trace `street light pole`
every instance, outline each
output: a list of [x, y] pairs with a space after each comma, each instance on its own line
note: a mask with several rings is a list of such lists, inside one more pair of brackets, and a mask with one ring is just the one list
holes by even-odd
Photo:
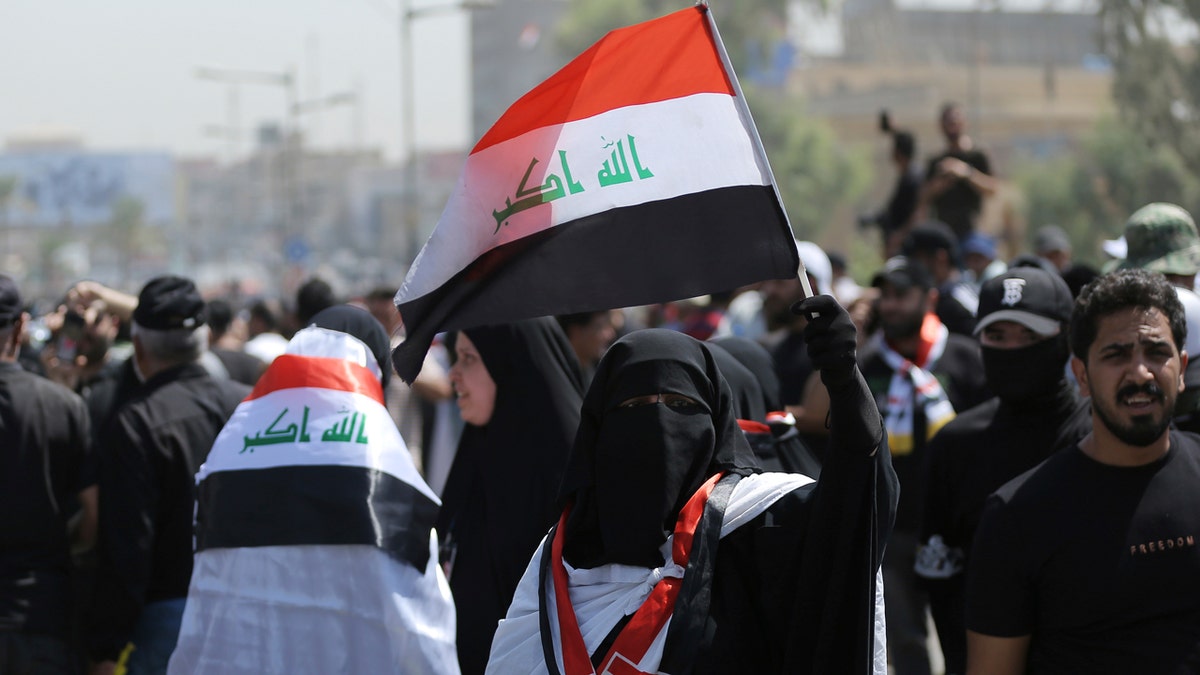
[[299, 143], [299, 130], [296, 120], [296, 85], [294, 72], [290, 69], [283, 72], [275, 72], [205, 67], [197, 67], [194, 74], [197, 78], [233, 84], [247, 84], [282, 87], [285, 97], [284, 115], [280, 121], [281, 143], [279, 149], [281, 202], [280, 207], [280, 250], [284, 247], [288, 238], [292, 235], [295, 216], [294, 210], [293, 189], [294, 178], [291, 153], [292, 135]]
[[410, 264], [415, 259], [421, 243], [419, 239], [419, 219], [421, 215], [418, 172], [419, 168], [415, 118], [416, 114], [414, 70], [415, 60], [412, 38], [412, 20], [428, 16], [456, 11], [491, 8], [495, 6], [495, 0], [462, 0], [448, 4], [413, 8], [411, 0], [400, 0], [398, 16], [399, 24], [401, 71], [401, 143], [402, 163], [404, 168], [403, 187], [405, 222], [406, 256]]

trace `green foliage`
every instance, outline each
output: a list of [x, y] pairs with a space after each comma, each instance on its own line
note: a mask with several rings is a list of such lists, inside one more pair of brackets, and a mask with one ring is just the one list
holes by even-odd
[[1103, 259], [1100, 248], [1102, 241], [1121, 236], [1126, 218], [1136, 209], [1150, 202], [1165, 201], [1179, 204], [1193, 213], [1200, 213], [1200, 180], [1189, 169], [1175, 150], [1162, 144], [1151, 144], [1135, 129], [1126, 123], [1105, 119], [1097, 125], [1078, 153], [1049, 161], [1039, 161], [1018, 166], [1014, 172], [1014, 179], [1024, 195], [1030, 237], [1038, 226], [1052, 223], [1063, 227], [1071, 238], [1078, 258], [1095, 264]]
[[818, 240], [841, 206], [853, 203], [871, 182], [871, 164], [865, 152], [850, 148], [839, 142], [831, 128], [824, 122], [804, 115], [802, 102], [795, 98], [760, 92], [747, 87], [746, 95], [794, 231], [800, 239]]
[[[557, 31], [557, 45], [565, 61], [574, 58], [611, 30], [659, 17], [689, 6], [677, 0], [572, 0], [571, 7]], [[750, 59], [751, 50], [755, 51], [760, 62], [765, 62], [767, 46], [786, 34], [786, 0], [742, 0], [725, 4], [719, 2], [709, 3], [735, 71], [740, 73]], [[810, 0], [815, 3], [824, 6], [824, 0]]]
[[1123, 121], [1148, 144], [1174, 154], [1193, 173], [1200, 172], [1200, 59], [1197, 55], [1200, 40], [1194, 31], [1187, 35], [1187, 44], [1173, 43], [1168, 37], [1168, 25], [1200, 20], [1200, 3], [1195, 0], [1101, 0], [1100, 17], [1105, 48], [1115, 66], [1113, 93]]

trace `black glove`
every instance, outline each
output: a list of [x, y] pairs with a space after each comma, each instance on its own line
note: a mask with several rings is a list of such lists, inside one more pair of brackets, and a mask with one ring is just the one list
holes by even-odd
[[856, 328], [848, 313], [831, 295], [817, 295], [798, 302], [791, 307], [791, 311], [808, 319], [804, 332], [804, 336], [809, 356], [815, 368], [820, 371], [823, 383], [830, 389], [838, 388], [853, 380], [856, 366]]

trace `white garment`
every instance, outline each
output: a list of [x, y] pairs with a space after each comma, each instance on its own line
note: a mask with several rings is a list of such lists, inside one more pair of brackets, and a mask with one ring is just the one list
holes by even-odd
[[289, 341], [280, 334], [267, 332], [262, 333], [247, 341], [243, 346], [243, 351], [269, 365], [279, 356], [286, 352]]
[[[570, 597], [586, 648], [592, 653], [621, 618], [634, 612], [644, 602], [660, 578], [682, 576], [683, 570], [673, 563], [670, 554], [672, 539], [662, 546], [664, 565], [656, 569], [614, 564], [588, 569], [575, 569], [563, 562], [567, 571]], [[530, 675], [547, 673], [541, 639], [538, 588], [541, 554], [540, 545], [522, 577], [506, 617], [500, 623], [493, 641], [487, 671], [489, 675]], [[813, 482], [811, 478], [797, 474], [767, 473], [749, 476], [739, 481], [732, 491], [720, 533], [723, 537], [756, 517], [789, 492]], [[881, 577], [877, 573], [875, 664], [880, 675], [886, 673]], [[644, 672], [657, 672], [670, 624], [668, 620], [637, 667]], [[561, 644], [553, 584], [548, 578], [545, 592], [549, 625], [554, 643]], [[564, 673], [561, 650], [556, 651], [558, 669]]]
[[300, 673], [373, 673], [453, 674], [459, 672], [455, 642], [455, 615], [451, 593], [437, 563], [436, 536], [431, 532], [429, 563], [423, 573], [372, 546], [283, 546], [208, 550], [197, 553], [179, 640], [168, 667], [170, 675]]

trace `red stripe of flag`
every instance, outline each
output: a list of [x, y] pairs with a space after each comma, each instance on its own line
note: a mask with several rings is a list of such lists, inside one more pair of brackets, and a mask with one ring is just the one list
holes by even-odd
[[565, 67], [517, 101], [478, 142], [472, 153], [543, 127], [580, 120], [618, 108], [667, 100], [702, 93], [734, 94], [733, 86], [721, 62], [704, 8], [697, 7], [679, 11], [656, 20], [612, 31]]
[[259, 380], [245, 401], [250, 401], [276, 391], [295, 388], [319, 388], [361, 394], [384, 404], [383, 393], [379, 379], [363, 366], [341, 359], [284, 354], [276, 358]]

